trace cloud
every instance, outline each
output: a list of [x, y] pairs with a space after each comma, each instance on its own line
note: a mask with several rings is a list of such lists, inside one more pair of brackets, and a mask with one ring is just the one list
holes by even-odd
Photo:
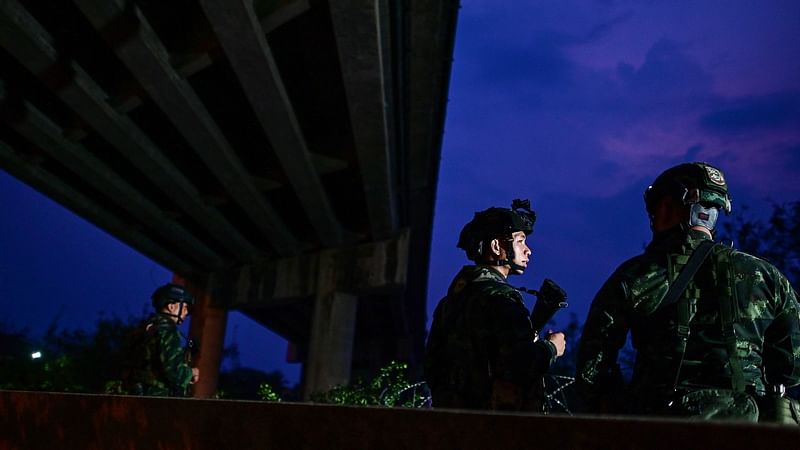
[[701, 125], [710, 132], [717, 134], [736, 134], [790, 127], [796, 130], [800, 124], [800, 92], [780, 92], [759, 96], [751, 96], [743, 98], [736, 98], [725, 101], [717, 108], [701, 118]]
[[[789, 156], [800, 142], [798, 93], [784, 92], [767, 96], [738, 98], [715, 91], [716, 74], [695, 41], [683, 39], [682, 34], [668, 33], [654, 39], [639, 62], [624, 59], [630, 52], [615, 53], [607, 38], [615, 33], [627, 35], [637, 28], [637, 15], [612, 11], [588, 21], [585, 15], [559, 28], [557, 12], [539, 12], [542, 18], [526, 29], [493, 22], [488, 34], [459, 31], [470, 40], [471, 53], [455, 61], [454, 74], [467, 84], [455, 84], [454, 92], [468, 92], [469, 98], [453, 96], [449, 105], [445, 152], [458, 152], [458, 158], [484, 168], [507, 156], [510, 176], [499, 177], [486, 172], [475, 174], [476, 186], [492, 186], [500, 178], [520, 178], [522, 186], [513, 189], [556, 196], [578, 189], [581, 195], [594, 199], [608, 198], [633, 187], [639, 189], [667, 167], [684, 161], [703, 160], [721, 165], [734, 174], [742, 167], [759, 167], [759, 171], [738, 177], [754, 195], [773, 195], [772, 191], [795, 192], [790, 184], [797, 181], [783, 168], [791, 164]], [[778, 180], [768, 180], [774, 174], [781, 174]], [[610, 63], [597, 64], [598, 57]], [[462, 176], [470, 172], [461, 168]]]
[[708, 101], [712, 90], [713, 79], [698, 62], [686, 53], [687, 46], [662, 38], [655, 43], [647, 53], [644, 63], [638, 69], [627, 63], [620, 62], [616, 75], [623, 85], [631, 103], [648, 112], [662, 111], [672, 113], [694, 109]]

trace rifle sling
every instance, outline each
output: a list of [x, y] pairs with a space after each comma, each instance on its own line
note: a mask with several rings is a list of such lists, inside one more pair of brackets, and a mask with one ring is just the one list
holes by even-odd
[[677, 347], [677, 360], [673, 385], [673, 390], [677, 388], [678, 381], [689, 335], [689, 323], [693, 315], [690, 309], [689, 300], [686, 296], [681, 297], [688, 285], [695, 275], [716, 244], [710, 240], [705, 240], [696, 248], [676, 279], [670, 286], [659, 307], [660, 308], [673, 304], [679, 300], [677, 330], [679, 341]]
[[727, 282], [730, 292], [726, 295], [719, 295], [721, 324], [722, 330], [722, 335], [725, 341], [731, 372], [732, 390], [739, 392], [745, 392], [744, 376], [741, 362], [737, 348], [736, 336], [734, 326], [736, 313], [735, 309], [738, 305], [737, 295], [737, 291], [734, 284], [733, 265], [728, 262], [726, 270]]

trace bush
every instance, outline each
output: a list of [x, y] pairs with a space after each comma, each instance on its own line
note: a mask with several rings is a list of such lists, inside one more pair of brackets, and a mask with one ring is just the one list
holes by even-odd
[[[377, 375], [369, 382], [359, 379], [350, 384], [342, 386], [337, 386], [326, 392], [318, 392], [311, 395], [311, 400], [318, 403], [365, 406], [371, 405], [376, 406], [416, 408], [430, 407], [430, 395], [425, 382], [412, 383], [408, 381], [407, 376], [408, 364], [392, 361], [389, 365], [381, 369]], [[267, 385], [262, 385], [259, 391], [259, 395], [263, 400], [274, 401], [280, 401], [280, 397]]]

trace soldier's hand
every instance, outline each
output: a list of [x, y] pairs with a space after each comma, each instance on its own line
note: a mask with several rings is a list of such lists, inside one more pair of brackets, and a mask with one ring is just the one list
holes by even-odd
[[565, 352], [566, 345], [565, 334], [561, 332], [549, 332], [546, 338], [549, 341], [555, 346], [557, 354], [556, 356], [558, 357], [562, 356]]
[[191, 384], [198, 382], [199, 378], [199, 369], [195, 367], [191, 368], [192, 372]]

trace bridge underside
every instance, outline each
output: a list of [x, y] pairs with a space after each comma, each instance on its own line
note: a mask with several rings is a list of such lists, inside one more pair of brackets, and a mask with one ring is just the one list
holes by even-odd
[[[419, 360], [424, 338], [428, 255], [458, 0], [338, 1], [314, 0], [237, 0], [231, 1], [79, 0], [55, 2], [4, 0], [0, 3], [0, 167], [172, 271], [205, 298], [210, 319], [193, 328], [224, 337], [225, 310], [236, 308], [293, 342], [301, 361], [316, 364], [321, 384], [345, 381], [352, 368], [373, 368], [391, 359]], [[339, 361], [313, 361], [327, 351], [338, 352]], [[335, 317], [343, 325], [325, 327]]]

